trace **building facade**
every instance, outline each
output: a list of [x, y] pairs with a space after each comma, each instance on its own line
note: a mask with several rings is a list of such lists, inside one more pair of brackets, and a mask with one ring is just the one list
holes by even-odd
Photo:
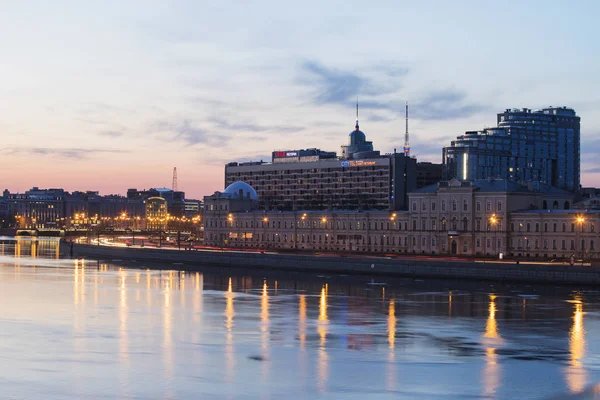
[[348, 144], [342, 147], [342, 156], [338, 158], [335, 152], [328, 152], [316, 149], [273, 151], [271, 162], [228, 163], [225, 167], [225, 187], [237, 181], [247, 182], [257, 191], [260, 201], [260, 208], [267, 210], [292, 211], [297, 210], [401, 210], [407, 207], [407, 194], [416, 188], [416, 159], [409, 157], [403, 153], [381, 155], [379, 151], [374, 151], [372, 142], [366, 140], [366, 135], [359, 129], [357, 120], [355, 130], [348, 135]]
[[151, 197], [145, 200], [145, 213], [146, 229], [150, 231], [161, 231], [166, 229], [168, 222], [168, 211], [166, 198], [158, 197]]
[[407, 193], [416, 188], [416, 160], [399, 153], [370, 159], [350, 160], [327, 159], [309, 162], [283, 163], [229, 163], [225, 169], [225, 178], [226, 186], [237, 181], [247, 182], [258, 192], [261, 203], [261, 208], [269, 210], [288, 210], [353, 209], [398, 210], [406, 208]]
[[500, 253], [516, 257], [549, 258], [567, 258], [572, 257], [599, 258], [597, 226], [600, 221], [600, 210], [575, 210], [571, 208], [573, 195], [563, 190], [532, 185], [525, 186], [509, 181], [496, 179], [468, 181], [450, 180], [409, 193], [409, 211], [346, 211], [342, 210], [272, 211], [259, 211], [249, 202], [239, 201], [234, 205], [229, 197], [223, 197], [218, 194], [205, 197], [204, 232], [205, 244], [212, 246], [227, 246], [237, 248], [266, 248], [323, 251], [374, 253], [403, 253], [414, 254], [498, 257]]
[[479, 131], [468, 132], [451, 142], [451, 146], [443, 148], [444, 179], [458, 179], [465, 180], [499, 178], [519, 182], [539, 182], [573, 192], [580, 189], [580, 119], [573, 109], [564, 107], [550, 107], [539, 110], [521, 109], [509, 109], [497, 115], [497, 126]]
[[62, 189], [42, 189], [35, 187], [23, 193], [10, 193], [7, 189], [3, 193], [2, 200], [7, 218], [14, 220], [17, 227], [30, 229], [39, 228], [53, 228], [88, 227], [104, 223], [109, 226], [115, 218], [124, 216], [135, 222], [144, 216], [144, 206], [143, 201], [130, 199], [122, 196], [113, 195], [101, 196], [97, 192], [91, 191], [81, 192], [77, 191], [70, 193]]

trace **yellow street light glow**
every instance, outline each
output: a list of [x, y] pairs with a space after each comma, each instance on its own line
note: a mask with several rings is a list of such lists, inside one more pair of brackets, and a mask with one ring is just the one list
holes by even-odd
[[268, 222], [268, 218], [266, 217], [264, 217], [263, 220], [264, 222]]
[[576, 222], [581, 224], [582, 223], [586, 222], [585, 221], [585, 218], [582, 216], [580, 215], [576, 217]]
[[324, 223], [328, 222], [327, 221], [327, 218], [325, 217], [323, 217], [321, 221]]

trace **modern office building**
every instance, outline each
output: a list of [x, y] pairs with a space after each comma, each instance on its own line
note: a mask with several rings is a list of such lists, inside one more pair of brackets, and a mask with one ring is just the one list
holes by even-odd
[[271, 162], [228, 163], [225, 167], [225, 187], [237, 181], [244, 181], [251, 185], [259, 195], [261, 209], [284, 211], [336, 209], [357, 210], [363, 209], [378, 210], [399, 210], [407, 208], [407, 193], [416, 188], [416, 159], [409, 157], [403, 153], [395, 153], [383, 155], [373, 149], [372, 142], [366, 141], [366, 135], [358, 129], [358, 120], [355, 129], [349, 134], [348, 145], [342, 146], [342, 157], [338, 158], [335, 152], [328, 152], [316, 149], [273, 151]]
[[573, 255], [587, 259], [600, 259], [598, 232], [596, 228], [600, 222], [600, 210], [572, 209], [574, 195], [564, 190], [537, 183], [522, 185], [512, 181], [494, 179], [463, 181], [454, 179], [419, 189], [409, 194], [409, 209], [405, 211], [358, 211], [338, 210], [266, 211], [255, 208], [257, 204], [256, 192], [247, 184], [239, 182], [224, 192], [205, 197], [204, 230], [205, 245], [239, 248], [270, 248], [299, 250], [372, 253], [401, 253], [439, 255], [486, 256], [498, 257], [501, 253], [508, 256], [539, 258], [569, 258]]
[[443, 150], [444, 178], [449, 179], [456, 178], [462, 180], [500, 178], [518, 182], [540, 182], [572, 192], [578, 191], [580, 186], [580, 118], [573, 109], [565, 107], [551, 107], [538, 110], [524, 109], [508, 109], [497, 115], [497, 126], [479, 131], [467, 132], [459, 137]]

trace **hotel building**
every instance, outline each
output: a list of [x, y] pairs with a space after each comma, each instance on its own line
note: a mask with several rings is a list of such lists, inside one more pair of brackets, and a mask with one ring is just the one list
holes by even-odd
[[366, 136], [359, 128], [358, 119], [354, 130], [349, 134], [347, 145], [341, 146], [342, 157], [338, 158], [336, 152], [327, 152], [317, 149], [273, 151], [271, 162], [228, 163], [225, 167], [225, 187], [237, 181], [246, 182], [254, 188], [259, 196], [261, 209], [285, 211], [304, 210], [401, 210], [407, 208], [407, 194], [416, 188], [416, 160], [403, 153], [381, 155], [379, 151], [374, 151], [372, 142], [366, 140]]

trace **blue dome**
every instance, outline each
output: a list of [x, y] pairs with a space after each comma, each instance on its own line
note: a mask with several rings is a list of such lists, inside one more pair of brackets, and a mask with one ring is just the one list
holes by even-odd
[[366, 136], [362, 131], [358, 130], [353, 130], [349, 135], [349, 144], [351, 145], [362, 144], [366, 142]]
[[236, 181], [228, 186], [223, 193], [229, 194], [233, 198], [240, 198], [240, 193], [244, 199], [258, 200], [258, 196], [254, 188], [248, 184], [242, 181]]

